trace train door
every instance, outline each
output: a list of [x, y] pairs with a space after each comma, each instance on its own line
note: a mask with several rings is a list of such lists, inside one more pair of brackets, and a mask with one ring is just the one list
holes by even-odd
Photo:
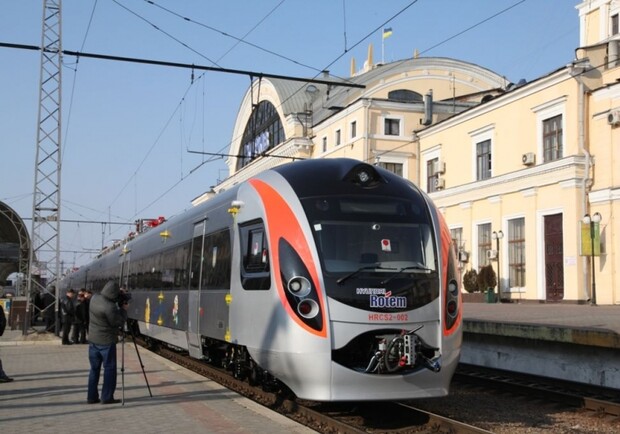
[[119, 287], [129, 290], [129, 278], [130, 256], [131, 252], [126, 250], [124, 247], [119, 259], [120, 270], [119, 277], [119, 282], [118, 280]]
[[204, 244], [204, 238], [206, 227], [206, 219], [195, 224], [194, 228], [191, 248], [188, 303], [188, 321], [187, 334], [188, 348], [190, 356], [197, 358], [202, 358], [202, 347], [200, 331], [200, 325], [201, 287], [204, 258], [203, 252]]

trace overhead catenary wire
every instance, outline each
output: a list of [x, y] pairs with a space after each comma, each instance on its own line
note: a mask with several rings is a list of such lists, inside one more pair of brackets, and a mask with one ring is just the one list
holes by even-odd
[[[190, 172], [190, 174], [195, 170], [200, 167], [205, 163], [207, 162], [214, 161], [214, 159], [210, 159], [192, 170], [192, 172]], [[426, 52], [431, 49], [434, 48], [439, 45], [440, 44], [438, 44], [424, 51], [425, 52]], [[444, 41], [445, 42], [447, 42], [449, 40], [454, 38], [454, 36]], [[303, 79], [304, 82], [308, 82], [308, 79], [306, 78]], [[345, 51], [348, 51], [346, 45], [346, 40], [345, 43]], [[331, 66], [333, 63], [339, 59], [337, 59], [332, 62], [329, 66]], [[141, 167], [144, 162], [144, 159], [139, 166]], [[221, 154], [222, 156], [226, 156], [228, 154]], [[344, 4], [344, 0], [343, 1], [343, 10], [345, 5]], [[345, 40], [346, 38], [346, 29], [345, 31]], [[522, 1], [518, 3], [521, 3], [526, 0], [522, 0]], [[149, 3], [154, 4], [153, 2], [149, 2]], [[345, 24], [346, 22], [346, 16], [345, 18]], [[315, 68], [315, 70], [316, 70], [318, 71], [319, 70]], [[470, 29], [474, 27], [473, 25]], [[412, 4], [415, 3], [414, 1]], [[174, 185], [178, 185], [178, 182], [177, 184]], [[280, 5], [282, 3], [281, 1]], [[460, 33], [465, 33], [463, 32], [462, 32]], [[380, 26], [381, 27], [384, 25]], [[78, 59], [79, 61], [79, 56]], [[161, 197], [164, 195], [160, 196]]]
[[249, 31], [241, 38], [224, 31], [182, 15], [168, 8], [166, 8], [158, 4], [151, 0], [144, 0], [145, 2], [154, 6], [189, 23], [191, 23], [204, 28], [220, 34], [224, 36], [235, 40], [236, 44], [219, 58], [221, 59], [226, 55], [235, 47], [240, 44], [244, 44], [263, 52], [267, 53], [300, 66], [313, 70], [317, 72], [321, 72], [320, 70], [310, 65], [305, 64], [299, 61], [247, 41], [245, 39], [251, 32], [274, 12], [278, 8], [283, 4], [285, 0], [283, 0], [279, 3]]
[[[242, 75], [266, 78], [270, 78], [310, 83], [357, 88], [364, 88], [364, 85], [342, 81], [326, 80], [314, 78], [301, 77], [245, 70], [226, 68], [214, 67], [203, 65], [139, 58], [92, 53], [67, 50], [62, 50], [62, 54], [84, 58], [88, 58], [133, 63], [189, 69], [193, 69], [231, 74]], [[31, 45], [19, 44], [0, 42], [0, 47], [39, 51], [42, 47]], [[45, 47], [43, 51], [49, 52]]]
[[165, 35], [189, 50], [213, 64], [219, 66], [216, 61], [211, 59], [205, 55], [194, 49], [184, 42], [174, 36], [168, 32], [165, 31], [148, 20], [125, 6], [121, 4], [116, 0], [111, 0], [120, 7], [124, 9], [139, 19], [147, 23], [157, 30], [165, 34]]
[[[63, 140], [61, 156], [61, 163], [65, 157], [66, 153], [69, 134], [71, 122], [71, 117], [73, 106], [75, 91], [77, 80], [77, 76], [79, 60], [78, 58], [75, 63], [75, 67], [70, 69], [74, 71], [73, 77], [69, 101], [69, 105], [65, 128], [65, 132], [63, 136]], [[80, 50], [83, 51], [89, 34], [95, 12], [97, 6], [98, 0], [95, 0], [91, 12], [88, 24], [85, 33], [81, 46]]]

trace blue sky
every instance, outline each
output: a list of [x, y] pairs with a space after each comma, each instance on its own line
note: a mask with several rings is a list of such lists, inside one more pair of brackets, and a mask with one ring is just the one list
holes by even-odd
[[[370, 42], [374, 45], [375, 63], [381, 59], [381, 27], [392, 27], [393, 35], [385, 40], [385, 62], [410, 58], [417, 49], [421, 56], [449, 57], [477, 64], [505, 76], [509, 81], [532, 80], [570, 63], [579, 42], [578, 0], [260, 0], [231, 0], [224, 2], [200, 0], [62, 0], [62, 40], [64, 50], [167, 61], [311, 78], [327, 66], [333, 75], [348, 77], [352, 56], [361, 67]], [[228, 175], [223, 159], [201, 164], [207, 158], [187, 151], [227, 152], [240, 102], [251, 80], [247, 77], [213, 72], [204, 74], [183, 69], [80, 58], [64, 56], [62, 114], [62, 219], [93, 221], [125, 221], [178, 214], [191, 206], [190, 201]], [[26, 218], [31, 217], [36, 141], [40, 52], [0, 47], [0, 199]], [[0, 42], [39, 46], [41, 39], [43, 0], [0, 0]], [[61, 227], [61, 256], [67, 266], [86, 264], [92, 255], [83, 251], [96, 249], [128, 234], [130, 227], [64, 222]]]

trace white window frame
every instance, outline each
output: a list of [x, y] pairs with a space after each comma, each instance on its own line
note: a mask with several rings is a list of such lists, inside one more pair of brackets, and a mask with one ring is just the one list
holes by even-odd
[[543, 126], [544, 121], [558, 115], [562, 115], [562, 142], [563, 150], [562, 155], [564, 156], [568, 155], [566, 147], [567, 147], [566, 128], [566, 109], [567, 97], [564, 96], [532, 108], [532, 110], [536, 116], [536, 121], [537, 135], [536, 140], [537, 146], [536, 157], [536, 161], [544, 162], [544, 146], [543, 135], [544, 131]]
[[[601, 39], [610, 38], [617, 35], [612, 34], [612, 19], [614, 15], [619, 15], [619, 21], [620, 19], [620, 3], [612, 1], [609, 7], [609, 15], [605, 17], [607, 22], [606, 28], [607, 36]], [[605, 15], [604, 13], [601, 15]], [[620, 21], [618, 24], [620, 25]]]
[[[473, 221], [472, 234], [472, 241], [471, 254], [470, 256], [472, 265], [477, 271], [480, 267], [480, 259], [478, 255], [479, 245], [478, 246], [479, 233], [478, 229], [480, 225], [489, 224], [491, 225], [491, 234], [493, 230], [492, 221], [489, 219]], [[490, 247], [493, 248], [493, 246]]]
[[342, 141], [342, 131], [339, 127], [338, 129], [336, 129], [334, 133], [334, 137], [335, 147], [336, 147], [340, 146], [343, 142]]
[[[381, 130], [382, 134], [380, 135], [384, 138], [400, 138], [404, 137], [404, 116], [392, 115], [386, 116], [381, 116]], [[391, 135], [386, 134], [385, 127], [385, 120], [399, 120], [399, 135]]]
[[376, 163], [386, 163], [401, 164], [403, 169], [402, 177], [405, 179], [409, 179], [409, 165], [408, 167], [409, 158], [406, 156], [402, 156], [392, 155], [388, 154], [382, 154], [379, 156], [375, 157]]
[[429, 187], [427, 182], [428, 178], [427, 167], [429, 161], [435, 159], [441, 162], [441, 145], [438, 145], [426, 151], [422, 152], [421, 158], [422, 162], [420, 173], [420, 179], [418, 183], [423, 190], [427, 192], [429, 191]]
[[[358, 124], [357, 120], [354, 120], [349, 123], [349, 139], [352, 140], [357, 138], [358, 136]], [[354, 135], [353, 126], [355, 126], [355, 133]]]
[[494, 148], [495, 125], [491, 124], [469, 133], [471, 140], [471, 156], [472, 160], [471, 167], [472, 167], [471, 174], [471, 178], [473, 182], [477, 182], [484, 181], [489, 178], [481, 180], [477, 180], [477, 145], [482, 142], [490, 139], [491, 157], [491, 179], [495, 174], [496, 165], [494, 160], [496, 159]]
[[[531, 259], [528, 263], [527, 248], [528, 243], [527, 230], [527, 226], [528, 220], [526, 214], [521, 213], [507, 216], [504, 216], [502, 223], [502, 230], [504, 234], [504, 237], [500, 243], [502, 264], [501, 262], [501, 275], [508, 281], [510, 276], [509, 257], [509, 224], [511, 220], [524, 219], [524, 232], [526, 248], [526, 286], [527, 284], [527, 272], [528, 268], [527, 264], [532, 264]], [[523, 293], [526, 291], [526, 287], [509, 286], [504, 288], [504, 292], [517, 293]]]

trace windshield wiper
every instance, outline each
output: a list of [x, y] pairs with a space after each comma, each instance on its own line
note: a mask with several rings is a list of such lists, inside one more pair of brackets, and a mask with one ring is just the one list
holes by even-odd
[[368, 270], [380, 269], [383, 270], [396, 270], [396, 268], [384, 267], [377, 264], [373, 265], [360, 267], [359, 269], [358, 269], [340, 278], [335, 282], [339, 285], [340, 285], [345, 281], [363, 271]]
[[404, 267], [400, 269], [395, 273], [391, 276], [385, 280], [381, 282], [381, 285], [384, 285], [390, 281], [394, 278], [401, 274], [405, 271], [410, 270], [415, 270], [427, 274], [425, 273], [430, 273], [435, 270], [430, 269], [422, 264], [418, 263], [417, 264], [410, 266]]

